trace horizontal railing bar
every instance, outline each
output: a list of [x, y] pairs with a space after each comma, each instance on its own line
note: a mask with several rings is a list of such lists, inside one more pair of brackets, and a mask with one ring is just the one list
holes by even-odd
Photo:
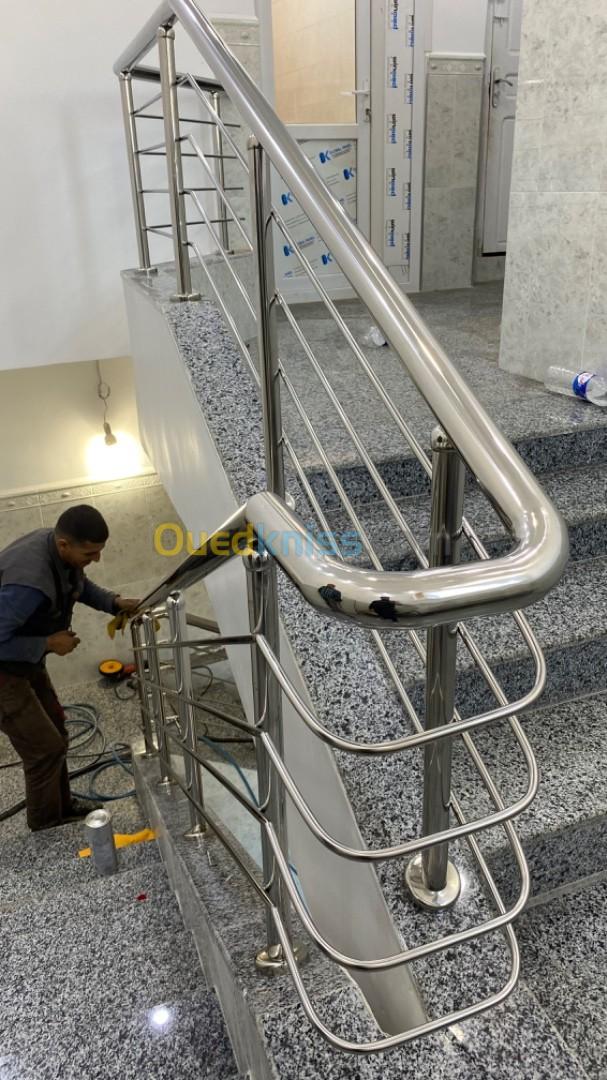
[[480, 1002], [452, 1012], [444, 1016], [398, 1034], [363, 1043], [352, 1042], [332, 1032], [316, 1012], [301, 976], [297, 961], [293, 953], [288, 934], [277, 909], [272, 907], [271, 912], [290, 973], [305, 1013], [310, 1023], [332, 1047], [344, 1052], [360, 1055], [383, 1052], [405, 1045], [413, 1040], [459, 1023], [489, 1010], [500, 1004], [510, 996], [517, 984], [520, 972], [520, 956], [515, 935], [509, 925], [505, 931], [511, 955], [512, 965], [510, 976], [502, 989]]
[[[215, 121], [198, 118], [184, 117], [180, 115], [180, 123], [195, 124], [216, 127]], [[137, 118], [142, 119], [163, 120], [164, 118], [162, 114], [148, 114], [137, 112]], [[235, 124], [228, 124], [227, 126], [240, 129], [241, 125]]]
[[[217, 180], [213, 172], [210, 168], [207, 159], [210, 155], [206, 154], [200, 147], [192, 135], [187, 135], [187, 140], [198, 158], [211, 182], [214, 183], [216, 191], [220, 198], [226, 211], [232, 214], [237, 221], [239, 216], [236, 210], [227, 196], [222, 186]], [[239, 231], [252, 252], [253, 249], [251, 241], [243, 227], [238, 223]], [[184, 190], [194, 191], [189, 188]]]
[[162, 236], [171, 240], [173, 240], [173, 235], [171, 231], [171, 233], [159, 230], [160, 229], [155, 229], [154, 231], [156, 236]]
[[153, 651], [157, 652], [169, 649], [205, 649], [203, 648], [215, 649], [220, 646], [239, 645], [250, 645], [252, 641], [252, 635], [228, 635], [224, 636], [218, 636], [211, 639], [201, 639], [199, 640], [191, 639], [176, 641], [158, 641], [152, 645], [146, 644], [135, 646], [133, 651], [138, 652]]
[[309, 500], [313, 510], [317, 517], [322, 529], [331, 543], [337, 555], [340, 555], [339, 548], [333, 536], [333, 532], [307, 477], [303, 466], [290, 441], [283, 431], [282, 438], [282, 442], [294, 468], [298, 479], [302, 486], [304, 493]]
[[[166, 156], [166, 151], [161, 151], [154, 149], [142, 149], [136, 151], [136, 154], [143, 156]], [[206, 156], [211, 159], [236, 160], [233, 156], [229, 156], [218, 154], [209, 153]], [[182, 151], [181, 156], [183, 158], [197, 158], [196, 154]]]
[[390, 970], [435, 954], [460, 944], [480, 938], [503, 928], [513, 921], [524, 909], [527, 899], [524, 889], [512, 907], [480, 924], [449, 934], [442, 938], [416, 946], [386, 957], [371, 959], [350, 956], [333, 947], [319, 931], [301, 900], [294, 884], [289, 882], [285, 874], [285, 867], [289, 878], [288, 868], [271, 823], [266, 818], [264, 828], [271, 845], [275, 859], [295, 910], [307, 931], [321, 950], [331, 959], [348, 970], [367, 971], [377, 971]]
[[[208, 225], [211, 235], [215, 241], [217, 246], [217, 251], [226, 265], [229, 274], [240, 294], [251, 316], [255, 320], [256, 316], [256, 312], [244, 285], [237, 273], [232, 262], [224, 248], [220, 238], [215, 229], [210, 226], [215, 223], [220, 223], [209, 221], [208, 216], [202, 204], [195, 193], [187, 191], [186, 193], [192, 198], [196, 207], [203, 217]], [[242, 228], [237, 218], [221, 219], [227, 223], [231, 222], [237, 225], [246, 239], [246, 234]]]
[[[282, 382], [287, 390], [311, 440], [320, 457], [323, 464], [338, 494], [354, 528], [367, 549], [371, 549], [371, 542], [361, 520], [349, 500], [335, 468], [334, 468], [295, 388], [281, 363], [278, 364], [278, 372]], [[334, 550], [340, 558], [332, 530], [329, 530], [329, 537]], [[375, 569], [381, 569], [378, 565]]]
[[241, 127], [242, 125], [231, 125], [226, 123], [213, 107], [206, 96], [202, 94], [190, 76], [186, 75], [185, 80], [189, 82], [192, 88], [201, 102], [213, 119], [212, 122], [217, 126], [228, 142], [247, 174], [249, 173], [249, 166], [246, 158], [231, 135], [229, 129], [232, 126], [236, 126]]
[[[218, 635], [220, 634], [220, 628], [218, 623], [214, 620], [188, 612], [186, 617], [187, 625], [192, 626], [199, 629], [203, 629]], [[212, 644], [217, 645], [218, 643], [217, 639], [214, 639]]]
[[[160, 72], [158, 68], [143, 66], [138, 66], [130, 70], [131, 77], [140, 81], [155, 82], [160, 82]], [[191, 76], [192, 79], [200, 90], [212, 93], [222, 93], [223, 89], [220, 83], [215, 79], [211, 77], [201, 76]], [[182, 85], [185, 77], [183, 73], [176, 73], [175, 79], [178, 85]]]
[[139, 155], [145, 155], [162, 148], [166, 149], [166, 144], [164, 140], [156, 144], [152, 144], [146, 147], [136, 149], [135, 153]]
[[[220, 197], [226, 212], [233, 216], [221, 220], [234, 223], [251, 252], [252, 245], [241, 222], [246, 219], [239, 217], [235, 209], [218, 184], [216, 191]], [[207, 215], [196, 193], [188, 188], [183, 190], [192, 200], [198, 210], [206, 219]], [[246, 299], [252, 317], [256, 319], [256, 313], [241, 282], [239, 286]], [[223, 252], [224, 261], [228, 262], [228, 257], [218, 236], [213, 232], [220, 254]], [[237, 276], [230, 260], [229, 267], [233, 277]], [[212, 178], [212, 173], [205, 161], [204, 166]]]
[[170, 739], [178, 744], [180, 748], [184, 751], [203, 768], [217, 781], [236, 798], [239, 804], [262, 826], [266, 819], [260, 809], [235, 786], [229, 779], [220, 772], [204, 757], [184, 744], [182, 739], [176, 736], [174, 732], [169, 730], [167, 734]]
[[[140, 194], [169, 194], [168, 188], [144, 188], [140, 190]], [[217, 190], [216, 186], [209, 186], [207, 187], [188, 187], [187, 191], [190, 192], [211, 193]], [[223, 189], [225, 191], [242, 191], [245, 189], [241, 186], [230, 186]], [[186, 192], [181, 190], [180, 194], [184, 194]]]
[[469, 821], [465, 820], [460, 824], [426, 836], [417, 837], [383, 848], [354, 848], [339, 841], [323, 827], [298, 788], [290, 772], [267, 734], [261, 733], [261, 740], [296, 810], [314, 836], [328, 849], [338, 856], [354, 862], [371, 863], [386, 862], [432, 848], [442, 843], [454, 841], [504, 824], [527, 809], [535, 796], [538, 784], [523, 797], [515, 802], [484, 817]]
[[154, 104], [158, 101], [162, 99], [162, 92], [159, 92], [145, 102], [144, 104], [133, 110], [132, 115], [138, 118], [142, 111]]
[[[210, 219], [207, 221], [203, 220], [195, 221], [188, 221], [184, 224], [188, 226], [206, 226], [221, 223], [232, 223], [236, 220], [232, 218], [222, 218], [220, 219]], [[166, 229], [171, 227], [170, 223], [166, 224], [162, 224], [157, 226], [146, 226], [146, 231], [152, 231], [156, 229]]]
[[165, 695], [172, 698], [180, 697], [190, 706], [200, 711], [206, 712], [218, 719], [223, 721], [242, 732], [249, 735], [253, 739], [259, 737], [259, 732], [257, 728], [209, 703], [198, 699], [185, 696], [178, 691], [163, 684], [159, 685], [154, 683], [150, 680], [146, 680], [147, 685], [154, 689], [160, 690]]
[[[278, 212], [273, 208], [273, 217], [285, 237], [293, 247], [300, 261], [335, 321], [342, 331], [347, 342], [385, 404], [407, 442], [429, 476], [432, 471], [429, 457], [390, 398], [358, 344], [352, 333], [312, 267], [304, 253], [300, 251], [298, 246]], [[543, 663], [543, 657], [526, 618], [519, 611], [512, 614], [528, 646], [531, 650], [537, 665]], [[490, 557], [469, 522], [464, 518], [463, 531], [479, 556], [487, 561]], [[458, 631], [469, 652], [471, 637], [468, 631], [460, 624]], [[286, 308], [283, 297], [278, 293], [277, 301]], [[541, 681], [541, 672], [537, 672], [536, 685]], [[294, 318], [291, 313], [290, 325]]]

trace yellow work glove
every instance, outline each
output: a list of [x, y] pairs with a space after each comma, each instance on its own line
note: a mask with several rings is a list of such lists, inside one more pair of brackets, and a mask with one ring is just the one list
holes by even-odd
[[112, 641], [115, 637], [117, 632], [119, 631], [124, 634], [125, 629], [128, 624], [130, 615], [127, 612], [121, 611], [107, 624], [107, 632]]

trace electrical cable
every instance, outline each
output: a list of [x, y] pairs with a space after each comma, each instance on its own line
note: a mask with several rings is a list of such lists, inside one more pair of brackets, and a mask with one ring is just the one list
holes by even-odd
[[[88, 792], [72, 792], [76, 797], [93, 802], [110, 802], [135, 796], [135, 788], [112, 795], [99, 792], [95, 786], [98, 777], [108, 770], [114, 768], [120, 768], [132, 777], [131, 752], [126, 743], [108, 744], [99, 722], [99, 715], [94, 706], [84, 703], [76, 703], [65, 707], [67, 730], [78, 728], [70, 738], [67, 758], [77, 760], [92, 758], [88, 763], [69, 772], [70, 781], [91, 773]], [[27, 802], [23, 799], [0, 813], [0, 823], [15, 815], [25, 808]], [[95, 749], [83, 752], [84, 748], [91, 745], [95, 739], [101, 739], [101, 749]], [[0, 769], [21, 765], [20, 760], [1, 765]]]
[[202, 742], [213, 750], [226, 761], [235, 768], [240, 778], [242, 783], [254, 806], [259, 807], [258, 799], [242, 768], [233, 756], [227, 751], [217, 742], [203, 735], [199, 735], [197, 740]]
[[[243, 769], [233, 756], [214, 740], [205, 736], [199, 735], [198, 740], [211, 748], [234, 768], [239, 776], [241, 781], [254, 805], [259, 808], [259, 801]], [[309, 911], [298, 874], [297, 869], [293, 864], [289, 862], [289, 869], [294, 883], [304, 907]]]

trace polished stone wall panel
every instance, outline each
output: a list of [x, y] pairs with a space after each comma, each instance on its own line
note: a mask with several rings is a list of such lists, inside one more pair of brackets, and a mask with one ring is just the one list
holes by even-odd
[[428, 61], [423, 259], [422, 281], [424, 290], [446, 289], [464, 287], [472, 284], [480, 124], [484, 65], [481, 60], [465, 58], [434, 58], [430, 56]]
[[554, 0], [530, 0], [524, 10], [501, 349], [500, 367], [542, 381], [549, 366], [558, 364], [576, 371], [604, 366], [607, 347], [607, 43], [607, 11], [602, 0], [582, 0], [573, 9]]

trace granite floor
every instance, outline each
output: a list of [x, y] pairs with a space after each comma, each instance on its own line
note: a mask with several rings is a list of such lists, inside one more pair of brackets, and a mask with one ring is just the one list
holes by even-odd
[[[168, 1075], [178, 1080], [231, 1080], [238, 1075], [217, 998], [205, 983], [194, 944], [184, 925], [155, 842], [142, 843], [119, 851], [119, 873], [107, 879], [98, 877], [90, 860], [77, 857], [83, 842], [82, 826], [74, 824], [35, 835], [28, 832], [23, 812], [0, 824], [0, 985], [3, 991], [0, 1012], [0, 1080], [141, 1080], [164, 1080]], [[134, 700], [119, 701], [112, 690], [95, 681], [63, 690], [63, 703], [85, 702], [96, 707], [107, 742], [136, 740], [140, 735], [138, 709]], [[136, 797], [111, 804], [116, 832], [135, 832], [147, 825]], [[23, 791], [20, 767], [1, 770], [0, 812], [18, 801]], [[98, 788], [107, 794], [131, 788], [134, 782], [119, 769], [100, 777]], [[6, 740], [0, 736], [0, 766], [15, 758]]]

